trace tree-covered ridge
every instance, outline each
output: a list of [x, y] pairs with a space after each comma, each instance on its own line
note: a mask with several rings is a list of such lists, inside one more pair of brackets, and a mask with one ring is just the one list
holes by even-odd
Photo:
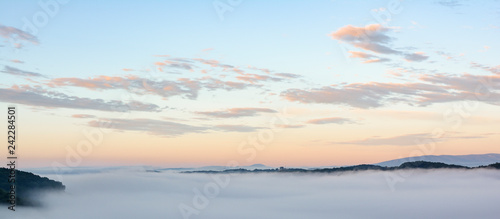
[[473, 167], [467, 167], [458, 165], [441, 163], [442, 162], [413, 161], [415, 162], [408, 162], [404, 163], [397, 167], [388, 167], [376, 165], [366, 164], [351, 166], [331, 168], [308, 169], [296, 168], [282, 168], [284, 167], [273, 169], [261, 169], [249, 170], [240, 168], [238, 169], [229, 169], [221, 171], [205, 171], [185, 171], [181, 173], [265, 173], [274, 172], [297, 173], [337, 173], [351, 171], [364, 171], [368, 170], [389, 171], [399, 170], [418, 169], [500, 169], [500, 163], [491, 164], [487, 166]]
[[[17, 204], [20, 205], [31, 205], [38, 204], [31, 194], [37, 192], [46, 190], [59, 191], [65, 191], [65, 186], [61, 182], [49, 179], [49, 178], [36, 175], [32, 173], [18, 170], [16, 170], [16, 179], [15, 184], [16, 188]], [[4, 168], [0, 168], [0, 203], [8, 203], [9, 195], [11, 184], [8, 180], [10, 173], [10, 169]]]

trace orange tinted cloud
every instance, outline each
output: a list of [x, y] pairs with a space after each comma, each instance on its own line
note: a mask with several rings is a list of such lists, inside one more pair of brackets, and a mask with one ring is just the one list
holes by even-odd
[[371, 24], [364, 27], [358, 27], [350, 25], [345, 26], [340, 28], [336, 31], [329, 34], [332, 38], [338, 40], [349, 43], [356, 47], [377, 53], [388, 54], [400, 54], [401, 52], [391, 49], [386, 45], [393, 39], [386, 35], [389, 29], [379, 24]]
[[11, 61], [11, 62], [23, 64], [25, 62], [15, 59], [9, 61]]
[[[352, 45], [352, 46], [379, 54], [393, 55], [397, 55], [401, 56], [408, 61], [417, 61], [417, 62], [426, 60], [429, 57], [419, 52], [411, 53], [401, 50], [397, 50], [390, 48], [391, 43], [394, 39], [387, 34], [392, 28], [385, 27], [380, 24], [370, 24], [363, 27], [358, 27], [350, 25], [344, 26], [328, 35], [333, 39], [341, 41]], [[365, 63], [371, 63], [375, 62], [390, 61], [386, 58], [376, 58], [368, 57], [366, 53], [350, 52], [352, 57], [356, 58], [371, 59], [364, 62]]]
[[108, 82], [112, 82], [116, 84], [119, 84], [124, 87], [128, 85], [130, 83], [123, 78], [119, 77], [101, 76], [97, 76], [99, 77], [87, 79], [73, 78], [59, 78], [53, 79], [47, 84], [52, 87], [61, 86], [70, 86], [81, 87], [91, 89], [104, 89], [111, 88], [110, 84], [108, 84]]
[[347, 51], [351, 54], [350, 57], [355, 58], [361, 58], [365, 59], [374, 57], [373, 55], [362, 52], [356, 51]]
[[365, 60], [361, 63], [370, 63], [383, 62], [390, 61], [389, 59], [385, 58], [380, 58], [377, 56], [362, 52], [356, 51], [347, 51], [352, 55], [348, 56], [352, 58], [357, 58]]
[[[7, 38], [5, 39], [10, 39], [19, 41], [23, 41], [30, 42], [36, 45], [39, 44], [37, 37], [29, 33], [16, 28], [15, 27], [7, 26], [0, 24], [0, 37]], [[19, 43], [14, 43], [15, 48], [21, 48], [23, 44]]]
[[284, 79], [280, 78], [277, 78], [265, 75], [251, 74], [244, 74], [244, 76], [237, 76], [236, 78], [239, 80], [248, 82], [253, 84], [256, 83], [263, 81], [280, 81]]
[[95, 118], [95, 117], [94, 115], [84, 114], [75, 114], [70, 117], [77, 118]]

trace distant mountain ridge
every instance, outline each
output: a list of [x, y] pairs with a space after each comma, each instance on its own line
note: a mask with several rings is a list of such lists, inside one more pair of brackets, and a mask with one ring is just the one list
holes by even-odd
[[337, 167], [331, 168], [308, 169], [296, 168], [284, 168], [282, 167], [274, 169], [257, 169], [251, 170], [240, 168], [221, 170], [206, 170], [186, 171], [180, 172], [183, 173], [189, 174], [194, 173], [215, 174], [240, 173], [326, 173], [341, 174], [347, 172], [370, 171], [395, 171], [399, 170], [420, 169], [432, 170], [433, 169], [459, 169], [464, 170], [487, 169], [500, 169], [500, 163], [496, 163], [477, 167], [469, 167], [452, 164], [447, 164], [439, 162], [415, 161], [411, 162], [406, 162], [396, 167], [388, 167], [376, 165], [364, 164], [352, 166]]
[[85, 166], [79, 167], [68, 167], [59, 169], [51, 167], [27, 168], [22, 170], [30, 172], [37, 174], [46, 175], [63, 175], [86, 174], [96, 174], [100, 173], [121, 172], [128, 172], [132, 171], [143, 172], [159, 172], [170, 171], [174, 172], [187, 171], [195, 171], [210, 170], [217, 171], [236, 168], [241, 168], [253, 170], [254, 169], [272, 169], [276, 167], [270, 167], [263, 164], [255, 164], [248, 166], [239, 166], [235, 167], [225, 166], [213, 166], [191, 167], [185, 167], [165, 168], [149, 166], [124, 166], [102, 167]]
[[[64, 175], [69, 174], [90, 174], [116, 172], [128, 172], [132, 171], [145, 172], [175, 172], [198, 171], [221, 171], [229, 169], [244, 169], [248, 170], [263, 169], [275, 169], [276, 167], [269, 166], [262, 164], [252, 164], [254, 165], [233, 167], [227, 166], [218, 166], [186, 167], [165, 167], [143, 166], [126, 166], [104, 167], [78, 167], [58, 169], [51, 167], [30, 168], [24, 169], [24, 170], [38, 174], [45, 175], [49, 175], [60, 174]], [[468, 167], [475, 167], [500, 162], [500, 154], [491, 153], [489, 154], [457, 155], [430, 155], [415, 157], [410, 157], [391, 160], [372, 164], [375, 165], [389, 167], [396, 167], [406, 162], [418, 161], [439, 162], [452, 165], [453, 164]], [[309, 169], [309, 170], [341, 167], [343, 166], [327, 166], [313, 167], [309, 166], [307, 167], [296, 167], [291, 169]]]
[[258, 169], [273, 169], [276, 167], [270, 167], [263, 164], [252, 164], [254, 165], [246, 166], [238, 166], [234, 167], [224, 166], [206, 166], [194, 168], [169, 168], [155, 169], [158, 171], [170, 171], [168, 170], [177, 171], [220, 171], [228, 169], [233, 169], [238, 168], [251, 170]]
[[435, 162], [439, 162], [447, 164], [452, 164], [464, 166], [469, 167], [475, 167], [500, 162], [500, 154], [491, 153], [489, 154], [483, 154], [461, 155], [427, 155], [423, 156], [411, 157], [404, 158], [391, 160], [378, 163], [375, 163], [375, 165], [391, 167], [401, 166], [400, 165], [406, 162], [421, 161]]

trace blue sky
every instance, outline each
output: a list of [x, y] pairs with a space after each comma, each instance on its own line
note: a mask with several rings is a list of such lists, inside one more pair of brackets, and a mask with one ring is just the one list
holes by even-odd
[[[47, 165], [55, 160], [63, 160], [66, 147], [79, 141], [78, 130], [95, 127], [95, 120], [112, 120], [116, 125], [109, 140], [104, 143], [109, 149], [124, 145], [122, 155], [96, 149], [86, 160], [87, 164], [142, 163], [165, 165], [196, 164], [219, 164], [228, 159], [240, 159], [236, 149], [240, 141], [263, 130], [270, 118], [285, 108], [290, 109], [292, 124], [269, 145], [277, 149], [263, 150], [255, 160], [241, 162], [286, 163], [305, 165], [339, 164], [376, 161], [406, 155], [417, 149], [399, 141], [427, 135], [436, 127], [447, 127], [447, 133], [454, 137], [437, 140], [442, 145], [428, 154], [454, 154], [500, 152], [492, 143], [499, 138], [494, 132], [495, 125], [483, 121], [497, 121], [497, 92], [500, 20], [500, 3], [496, 1], [245, 1], [232, 5], [227, 1], [104, 1], [72, 1], [57, 3], [58, 7], [45, 25], [37, 27], [37, 34], [23, 27], [25, 18], [36, 24], [32, 17], [45, 13], [43, 5], [53, 1], [0, 1], [0, 67], [2, 75], [2, 105], [19, 104], [29, 119], [25, 126], [28, 133], [35, 132], [40, 123], [54, 121], [66, 137], [59, 142], [44, 145], [53, 155], [38, 156], [35, 152], [26, 152], [31, 165]], [[151, 140], [152, 153], [134, 158], [132, 145], [123, 139]], [[481, 79], [493, 79], [489, 87], [492, 94], [486, 99], [479, 100], [472, 98]], [[210, 141], [211, 154], [223, 150], [225, 155], [200, 158], [206, 151], [191, 151]], [[466, 114], [454, 109], [465, 101], [481, 104]], [[130, 105], [126, 120], [116, 120], [123, 115], [106, 106]], [[160, 155], [173, 156], [177, 151], [185, 157], [163, 164]], [[371, 138], [387, 139], [386, 144], [366, 147]], [[274, 162], [280, 151], [289, 155], [284, 161]], [[43, 138], [37, 135], [26, 140], [28, 145]], [[220, 17], [214, 5], [228, 8]], [[463, 120], [459, 128], [449, 128], [458, 118]], [[449, 108], [460, 117], [446, 117]], [[151, 128], [178, 129], [165, 133]], [[368, 38], [357, 37], [356, 32], [368, 33]], [[381, 14], [390, 15], [390, 20], [380, 20]], [[46, 131], [46, 136], [57, 136], [54, 132]], [[481, 143], [480, 149], [467, 146]], [[335, 158], [330, 160], [326, 157], [316, 157], [324, 154]], [[195, 153], [191, 158], [183, 154]], [[457, 139], [463, 140], [455, 147]]]

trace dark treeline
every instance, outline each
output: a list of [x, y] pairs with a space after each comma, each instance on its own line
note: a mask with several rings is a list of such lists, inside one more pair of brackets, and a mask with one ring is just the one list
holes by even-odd
[[469, 167], [451, 164], [447, 164], [438, 162], [415, 161], [413, 162], [408, 162], [404, 163], [399, 166], [395, 167], [388, 167], [375, 165], [365, 164], [352, 166], [329, 168], [308, 169], [296, 168], [284, 168], [282, 167], [274, 169], [261, 169], [249, 170], [241, 168], [235, 169], [229, 169], [218, 171], [209, 170], [193, 171], [184, 171], [181, 173], [270, 173], [274, 172], [291, 173], [338, 173], [356, 171], [365, 171], [369, 170], [384, 171], [407, 170], [412, 169], [462, 169], [466, 170], [473, 169], [500, 169], [500, 163], [491, 164], [486, 166], [473, 167]]

